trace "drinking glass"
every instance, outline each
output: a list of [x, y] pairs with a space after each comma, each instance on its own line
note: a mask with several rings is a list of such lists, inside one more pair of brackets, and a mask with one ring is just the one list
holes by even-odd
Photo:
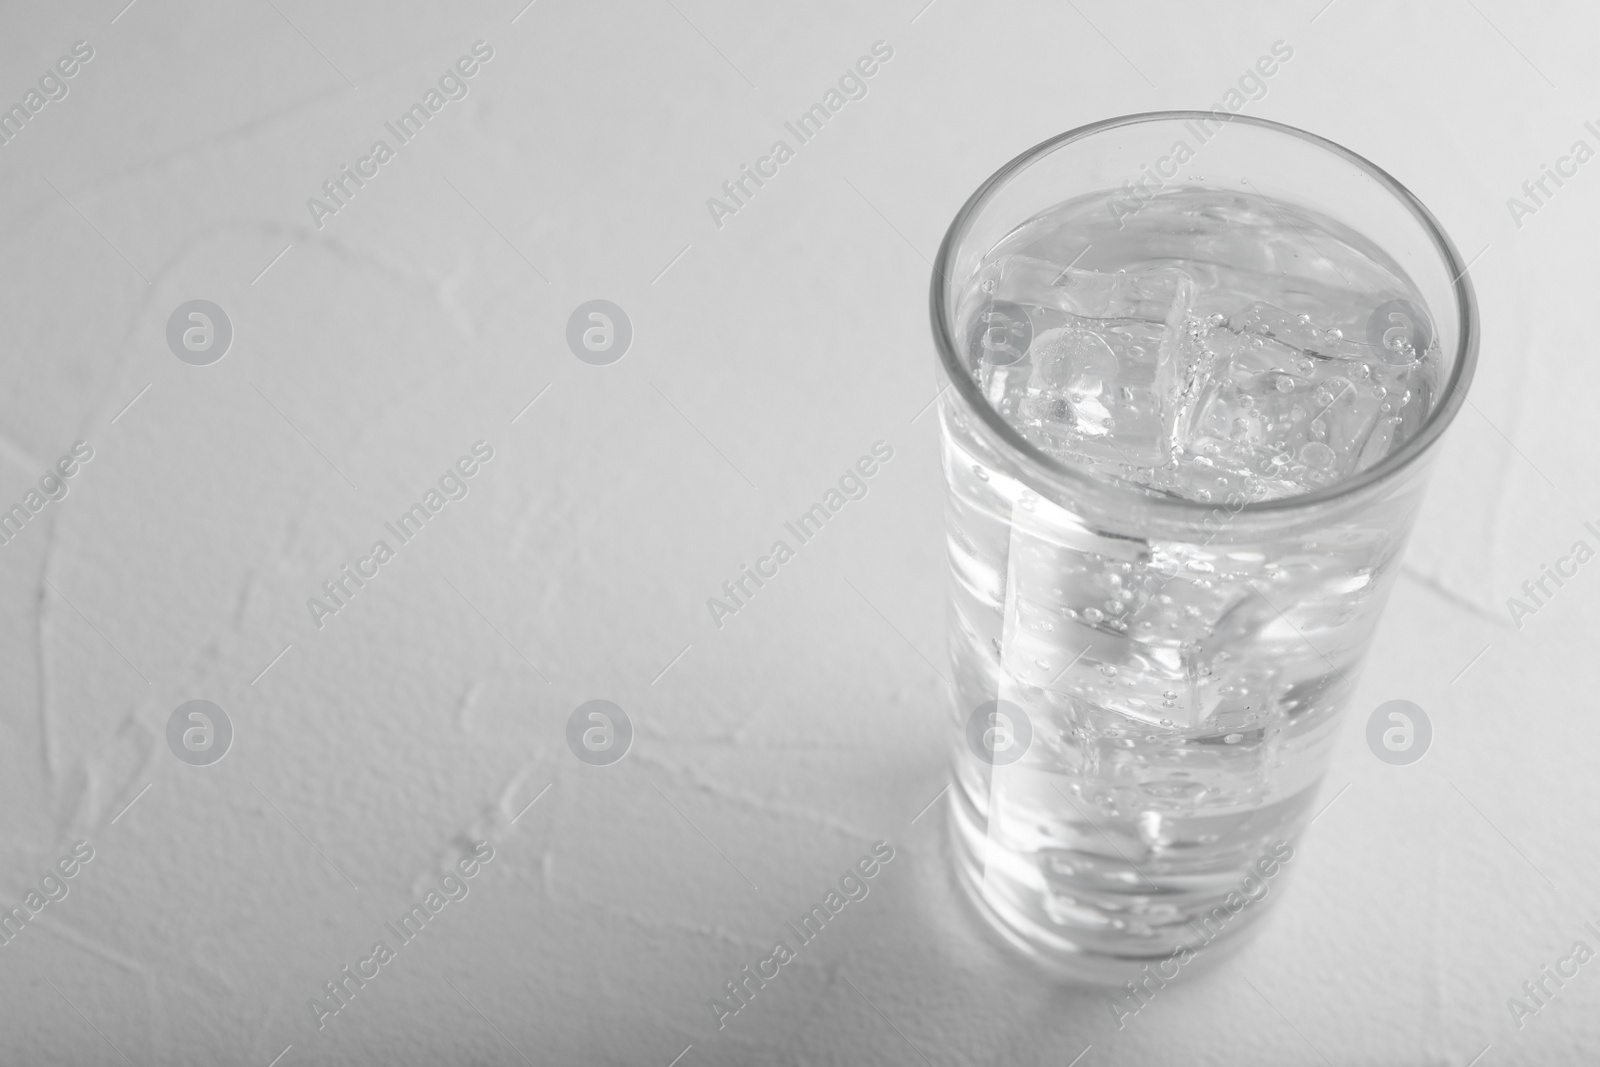
[[[955, 780], [950, 821], [958, 878], [993, 926], [1022, 951], [1081, 981], [1115, 984], [1156, 963], [1166, 978], [1201, 955], [1217, 959], [1265, 914], [1309, 820], [1330, 753], [1420, 503], [1434, 447], [1464, 399], [1476, 360], [1476, 306], [1460, 255], [1425, 206], [1381, 168], [1325, 139], [1278, 123], [1216, 112], [1163, 112], [1109, 119], [1057, 136], [1021, 154], [990, 177], [961, 208], [940, 247], [931, 283], [932, 330], [947, 386], [938, 400], [947, 495]], [[973, 285], [987, 253], [1041, 212], [1076, 197], [1119, 190], [1135, 208], [1141, 194], [1182, 187], [1245, 193], [1315, 211], [1366, 238], [1424, 298], [1441, 365], [1430, 412], [1412, 436], [1375, 465], [1305, 493], [1273, 499], [1200, 502], [1095, 477], [1036, 448], [986, 401], [975, 365]], [[1200, 620], [1179, 636], [1153, 618]], [[1281, 257], [1290, 273], [1316, 258], [1308, 246], [1303, 258]], [[1171, 166], [1179, 142], [1190, 150], [1182, 167]]]

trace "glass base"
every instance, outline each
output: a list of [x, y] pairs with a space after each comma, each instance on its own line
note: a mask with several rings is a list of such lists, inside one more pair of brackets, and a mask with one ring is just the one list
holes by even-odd
[[[1120, 932], [1112, 925], [1122, 922], [1111, 910], [1090, 909], [1080, 922], [1052, 920], [1049, 897], [1060, 891], [1010, 876], [1006, 868], [1031, 865], [989, 843], [984, 817], [971, 806], [959, 785], [951, 791], [948, 825], [954, 877], [963, 896], [985, 925], [1009, 948], [1058, 981], [1089, 988], [1118, 987], [1130, 982], [1150, 988], [1209, 970], [1248, 944], [1271, 909], [1267, 895], [1252, 901], [1237, 893], [1206, 894], [1202, 899], [1185, 893], [1181, 910], [1157, 928]], [[1228, 907], [1230, 894], [1237, 907]]]

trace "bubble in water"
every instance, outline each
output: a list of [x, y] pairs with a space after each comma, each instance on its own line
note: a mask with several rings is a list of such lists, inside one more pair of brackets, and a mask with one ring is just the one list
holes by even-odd
[[976, 477], [980, 480], [986, 482], [990, 479], [985, 469], [978, 465], [974, 465], [972, 469]]
[[1174, 726], [1173, 720], [1169, 719], [1161, 719], [1158, 724], [1165, 728], [1170, 728]]
[[1296, 383], [1293, 377], [1286, 374], [1282, 374], [1277, 377], [1274, 383], [1275, 388], [1280, 392], [1291, 392], [1295, 387]]
[[1334, 328], [1327, 331], [1326, 336], [1329, 340], [1339, 341], [1343, 339], [1343, 335], [1341, 330], [1337, 328]]
[[1101, 665], [1100, 669], [1102, 674], [1113, 679], [1117, 674], [1117, 668], [1113, 665], [1108, 663]]
[[1103, 613], [1097, 609], [1093, 608], [1085, 608], [1082, 613], [1083, 619], [1090, 624], [1097, 624], [1105, 619]]
[[1235, 745], [1243, 739], [1243, 734], [1235, 732], [1227, 735], [1223, 738], [1225, 744], [1231, 745]]

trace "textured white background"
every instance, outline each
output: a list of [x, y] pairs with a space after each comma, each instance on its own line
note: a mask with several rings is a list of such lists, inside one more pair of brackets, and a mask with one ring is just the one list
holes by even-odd
[[[79, 838], [97, 855], [0, 956], [0, 1063], [257, 1064], [429, 1063], [641, 1064], [718, 1064], [1061, 1064], [1229, 1064], [1458, 1064], [1577, 1063], [1600, 1039], [1600, 961], [1519, 1032], [1505, 1002], [1599, 918], [1595, 768], [1599, 562], [1517, 630], [1504, 601], [1598, 520], [1594, 342], [1598, 161], [1517, 229], [1504, 201], [1598, 120], [1594, 17], [1579, 3], [1110, 4], [898, 0], [757, 7], [718, 0], [350, 5], [98, 0], [0, 11], [0, 102], [11, 104], [77, 39], [96, 56], [0, 155], [0, 505], [9, 506], [78, 438], [96, 456], [0, 556], [0, 901], [9, 908]], [[1469, 258], [1483, 310], [1482, 364], [1452, 432], [1323, 794], [1335, 799], [1302, 846], [1277, 915], [1250, 949], [1208, 977], [1179, 981], [1118, 1032], [1103, 999], [1053, 986], [986, 941], [948, 888], [940, 807], [911, 822], [945, 783], [942, 503], [925, 298], [929, 259], [960, 202], [999, 164], [1049, 135], [1114, 113], [1210, 105], [1278, 38], [1296, 53], [1248, 111], [1326, 134], [1388, 168], [1432, 207]], [[307, 1000], [368, 949], [470, 836], [492, 839], [497, 857], [401, 956], [319, 1032]], [[720, 1033], [705, 1004], [880, 837], [899, 851], [871, 888]], [[497, 449], [470, 489], [319, 632], [304, 603], [480, 437]], [[896, 456], [840, 516], [719, 632], [704, 602], [880, 437]], [[319, 231], [304, 205], [479, 38], [496, 50], [471, 87]], [[881, 38], [895, 58], [738, 216], [714, 227], [704, 203]], [[1372, 758], [1361, 735], [1370, 708], [1400, 696], [1429, 710], [1436, 740], [1421, 763], [1397, 769]], [[638, 731], [628, 758], [608, 769], [581, 765], [563, 742], [568, 713], [596, 696], [624, 706]], [[238, 732], [227, 758], [206, 769], [180, 764], [163, 739], [170, 711], [197, 696], [224, 706]], [[569, 312], [595, 296], [623, 305], [636, 331], [626, 359], [601, 369], [578, 362], [562, 339]], [[199, 296], [225, 307], [237, 334], [225, 360], [201, 369], [177, 361], [163, 340], [171, 310]]]

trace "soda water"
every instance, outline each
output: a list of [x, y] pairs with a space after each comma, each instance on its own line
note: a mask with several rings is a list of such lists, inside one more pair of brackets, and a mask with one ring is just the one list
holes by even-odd
[[1303, 830], [1341, 710], [1392, 578], [1415, 495], [1399, 496], [1352, 519], [1266, 540], [1237, 537], [1234, 519], [1243, 505], [1334, 488], [1394, 452], [1423, 425], [1441, 385], [1441, 356], [1423, 299], [1401, 268], [1371, 242], [1325, 216], [1242, 189], [1237, 194], [1196, 188], [1166, 191], [1134, 211], [1102, 194], [1073, 200], [1043, 212], [1002, 239], [963, 286], [956, 318], [968, 370], [990, 407], [1036, 451], [1079, 475], [1136, 497], [1208, 503], [1207, 519], [1185, 535], [1158, 540], [1098, 530], [1066, 501], [1049, 499], [991, 465], [974, 416], [948, 390], [941, 399], [952, 569], [954, 685], [960, 737], [953, 823], [964, 876], [986, 907], [1030, 945], [1127, 960], [1164, 956], [1230, 920], [1230, 937], [1266, 909], [1222, 909], [1254, 862]]

